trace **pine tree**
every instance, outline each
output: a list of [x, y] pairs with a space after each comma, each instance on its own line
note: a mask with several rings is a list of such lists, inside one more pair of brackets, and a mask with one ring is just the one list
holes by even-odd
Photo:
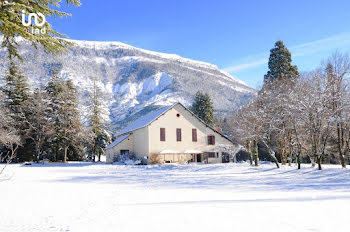
[[27, 106], [30, 95], [26, 77], [24, 76], [19, 68], [13, 60], [10, 61], [9, 71], [5, 78], [5, 84], [3, 88], [5, 95], [5, 102], [8, 109], [9, 115], [15, 123], [15, 128], [19, 131], [21, 142], [24, 145], [18, 151], [16, 157], [19, 162], [32, 160], [31, 148], [30, 141], [28, 141], [29, 126], [28, 123], [28, 111]]
[[[64, 16], [68, 16], [70, 15], [52, 8], [60, 7], [60, 0], [42, 0], [38, 1], [18, 0], [10, 0], [6, 1], [0, 1], [0, 35], [3, 35], [2, 47], [6, 47], [8, 50], [10, 58], [16, 57], [21, 58], [17, 50], [18, 45], [15, 39], [18, 35], [19, 36], [32, 43], [36, 47], [40, 44], [45, 50], [54, 54], [62, 52], [67, 45], [71, 45], [72, 44], [58, 37], [65, 37], [65, 35], [59, 33], [51, 28], [51, 26], [47, 21], [44, 25], [47, 33], [41, 34], [32, 34], [22, 23], [22, 11], [24, 10], [26, 14], [33, 13], [40, 13], [46, 16], [60, 17]], [[81, 5], [79, 0], [66, 0], [67, 5], [71, 4], [77, 6]], [[33, 25], [33, 29], [42, 29], [34, 25]]]
[[214, 109], [212, 101], [209, 95], [209, 94], [206, 93], [204, 94], [199, 91], [198, 91], [195, 96], [195, 98], [191, 108], [192, 112], [209, 125], [213, 125], [214, 121], [214, 112], [213, 114]]
[[110, 141], [110, 137], [105, 128], [102, 116], [102, 101], [101, 99], [102, 93], [100, 89], [96, 84], [96, 80], [94, 79], [93, 91], [91, 95], [90, 102], [91, 102], [90, 106], [91, 110], [89, 117], [89, 123], [90, 131], [92, 135], [92, 140], [90, 144], [90, 148], [89, 151], [91, 155], [92, 160], [95, 161], [96, 154], [98, 157], [98, 161], [101, 161], [101, 155], [104, 154], [104, 149]]
[[53, 123], [54, 132], [52, 136], [48, 139], [49, 147], [49, 152], [51, 156], [49, 157], [51, 161], [57, 161], [60, 156], [60, 142], [58, 138], [58, 132], [61, 125], [60, 116], [59, 118], [60, 104], [61, 102], [60, 97], [61, 93], [63, 90], [63, 80], [59, 77], [57, 72], [53, 69], [53, 75], [50, 79], [45, 89], [47, 93], [49, 101], [49, 112], [50, 110], [49, 117], [52, 119]]
[[29, 95], [29, 88], [27, 82], [27, 80], [22, 73], [19, 68], [13, 60], [10, 61], [9, 71], [8, 75], [5, 77], [5, 81], [4, 92], [6, 95], [6, 100], [7, 106], [11, 111], [13, 118], [14, 116], [17, 121], [21, 116], [18, 114], [23, 113], [23, 109], [25, 105], [25, 103], [28, 99]]
[[37, 162], [44, 158], [43, 153], [44, 153], [43, 149], [44, 145], [49, 137], [53, 134], [53, 125], [52, 120], [50, 116], [51, 111], [49, 105], [49, 101], [46, 93], [40, 89], [36, 89], [32, 97], [28, 101], [28, 110], [29, 108], [28, 122], [30, 130], [29, 136], [32, 140], [35, 146], [35, 157]]
[[[21, 138], [18, 131], [15, 126], [15, 122], [11, 116], [10, 118], [10, 112], [8, 108], [5, 103], [5, 96], [1, 90], [0, 91], [0, 162], [4, 162], [9, 163], [13, 160], [16, 154], [16, 152], [18, 148], [21, 143]], [[0, 176], [1, 174], [5, 168], [5, 166], [3, 166], [0, 170]]]
[[84, 129], [80, 118], [80, 114], [77, 108], [77, 102], [76, 91], [71, 80], [66, 81], [59, 77], [55, 71], [53, 76], [50, 80], [46, 88], [50, 100], [49, 107], [50, 105], [51, 116], [54, 122], [54, 132], [52, 136], [49, 140], [51, 149], [49, 150], [54, 156], [50, 158], [55, 161], [61, 157], [64, 163], [69, 159], [72, 160], [81, 160], [83, 157], [83, 147], [82, 147], [84, 135]]
[[69, 80], [65, 81], [63, 87], [64, 87], [60, 97], [61, 101], [59, 113], [58, 117], [60, 117], [61, 123], [60, 128], [58, 132], [58, 137], [60, 141], [61, 139], [61, 144], [63, 148], [64, 153], [63, 162], [67, 163], [68, 157], [68, 150], [71, 146], [75, 154], [80, 148], [81, 142], [80, 134], [83, 129], [81, 123], [80, 114], [77, 108], [76, 92], [72, 82]]
[[287, 48], [284, 45], [282, 41], [277, 41], [274, 48], [270, 50], [270, 55], [268, 64], [269, 70], [265, 76], [264, 79], [265, 83], [268, 82], [279, 79], [286, 78], [294, 79], [300, 76], [297, 67], [297, 66], [291, 64], [292, 61], [291, 54]]

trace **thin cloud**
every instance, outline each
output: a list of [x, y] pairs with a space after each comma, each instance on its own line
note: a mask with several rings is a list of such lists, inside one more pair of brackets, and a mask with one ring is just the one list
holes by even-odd
[[225, 70], [223, 71], [229, 72], [233, 72], [248, 69], [250, 68], [259, 66], [267, 63], [268, 59], [259, 59], [261, 60], [252, 61], [254, 62], [244, 63], [240, 64], [231, 66], [223, 69]]
[[[350, 45], [350, 33], [344, 33], [340, 34], [326, 38], [294, 46], [289, 49], [292, 53], [293, 57], [303, 56], [312, 54], [323, 51], [331, 50], [343, 47]], [[252, 68], [260, 66], [266, 64], [268, 61], [269, 52], [261, 53], [250, 56], [242, 59], [240, 63], [224, 68], [224, 71], [229, 72], [235, 72]]]

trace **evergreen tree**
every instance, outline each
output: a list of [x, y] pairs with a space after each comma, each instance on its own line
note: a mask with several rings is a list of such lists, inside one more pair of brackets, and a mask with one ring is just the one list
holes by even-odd
[[15, 123], [15, 127], [19, 132], [23, 147], [19, 148], [16, 157], [17, 160], [21, 162], [24, 161], [28, 161], [32, 160], [31, 146], [30, 141], [28, 135], [29, 131], [28, 118], [28, 111], [27, 107], [28, 103], [28, 99], [30, 96], [27, 80], [19, 68], [13, 60], [10, 61], [9, 71], [5, 78], [5, 85], [3, 86], [3, 90], [5, 94], [5, 102], [8, 109], [9, 115]]
[[206, 93], [204, 94], [199, 91], [198, 91], [195, 96], [195, 98], [191, 108], [192, 112], [209, 125], [213, 125], [214, 121], [214, 112], [213, 114], [214, 109], [212, 101], [209, 95], [209, 94]]
[[29, 108], [28, 122], [30, 129], [29, 137], [31, 138], [35, 146], [35, 157], [37, 162], [44, 157], [43, 152], [44, 145], [47, 140], [53, 133], [53, 124], [50, 115], [51, 111], [49, 105], [49, 101], [46, 93], [39, 89], [36, 89], [32, 97], [28, 101], [28, 110]]
[[[10, 112], [8, 108], [5, 103], [5, 96], [1, 90], [0, 91], [0, 162], [4, 162], [9, 163], [13, 160], [16, 154], [16, 152], [18, 148], [21, 144], [21, 138], [18, 131], [15, 126], [16, 126], [15, 122], [12, 117], [9, 116]], [[3, 166], [0, 170], [0, 176], [1, 174], [5, 168], [5, 166]]]
[[96, 84], [96, 80], [94, 79], [93, 91], [91, 95], [90, 102], [91, 102], [90, 107], [91, 111], [89, 117], [89, 123], [90, 131], [92, 136], [92, 140], [89, 147], [89, 152], [93, 161], [95, 161], [96, 154], [98, 157], [98, 161], [101, 161], [101, 155], [104, 154], [104, 149], [110, 141], [110, 137], [105, 128], [102, 116], [102, 98], [101, 100], [102, 93], [100, 89]]
[[51, 116], [54, 122], [54, 131], [53, 136], [49, 139], [52, 155], [51, 159], [55, 161], [62, 157], [63, 162], [67, 162], [68, 159], [73, 160], [79, 160], [83, 159], [83, 147], [82, 147], [84, 135], [84, 129], [82, 125], [79, 112], [77, 108], [77, 102], [76, 91], [71, 80], [66, 81], [61, 78], [55, 72], [54, 75], [50, 80], [46, 88], [50, 100], [49, 107], [50, 105]]
[[[72, 44], [67, 41], [60, 38], [57, 36], [63, 37], [64, 35], [59, 33], [52, 29], [50, 24], [47, 21], [44, 25], [47, 33], [41, 34], [33, 34], [22, 23], [22, 11], [24, 10], [26, 14], [33, 13], [40, 13], [46, 16], [60, 17], [65, 16], [70, 16], [67, 13], [56, 10], [62, 0], [42, 0], [38, 1], [18, 0], [9, 0], [7, 1], [0, 1], [0, 35], [3, 35], [2, 47], [6, 47], [8, 50], [10, 58], [16, 57], [20, 58], [17, 49], [18, 44], [16, 42], [15, 38], [19, 36], [31, 42], [36, 48], [39, 43], [47, 51], [54, 53], [58, 53], [64, 50], [66, 46]], [[80, 6], [80, 0], [66, 0], [67, 5], [72, 4], [76, 6]], [[31, 25], [35, 29], [42, 29], [35, 25]], [[57, 8], [53, 9], [53, 7]]]
[[265, 76], [264, 79], [265, 83], [268, 82], [278, 79], [287, 78], [294, 79], [300, 76], [297, 67], [297, 66], [291, 64], [292, 61], [291, 54], [289, 51], [284, 45], [282, 41], [277, 41], [274, 48], [270, 50], [270, 55], [268, 64], [269, 70]]
[[58, 138], [58, 132], [60, 128], [61, 124], [60, 117], [57, 115], [59, 115], [60, 107], [61, 99], [60, 101], [60, 96], [63, 90], [63, 80], [59, 77], [57, 72], [53, 69], [53, 75], [50, 79], [45, 89], [47, 93], [49, 101], [49, 109], [50, 113], [49, 117], [52, 119], [53, 123], [54, 132], [52, 136], [48, 139], [49, 148], [50, 160], [55, 162], [59, 159], [61, 151], [60, 148], [60, 142]]
[[[77, 96], [76, 91], [73, 84], [71, 80], [64, 81], [64, 87], [63, 91], [61, 95], [61, 105], [59, 115], [62, 123], [59, 132], [58, 136], [61, 141], [64, 153], [63, 162], [67, 162], [68, 158], [72, 160], [78, 160], [82, 159], [83, 153], [83, 147], [82, 147], [84, 135], [84, 130], [83, 126], [81, 122], [81, 116], [78, 110]], [[68, 154], [70, 148], [71, 153]]]
[[16, 117], [15, 118], [18, 122], [22, 116], [20, 114], [24, 112], [24, 108], [25, 104], [29, 97], [29, 88], [27, 82], [27, 80], [22, 73], [19, 68], [13, 60], [10, 61], [9, 71], [8, 75], [5, 77], [5, 81], [4, 92], [6, 95], [6, 100], [7, 106], [11, 111], [12, 117]]

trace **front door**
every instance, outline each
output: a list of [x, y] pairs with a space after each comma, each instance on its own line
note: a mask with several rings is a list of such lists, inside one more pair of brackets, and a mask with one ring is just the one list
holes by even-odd
[[196, 156], [197, 160], [197, 162], [202, 162], [202, 158], [201, 154], [197, 154]]

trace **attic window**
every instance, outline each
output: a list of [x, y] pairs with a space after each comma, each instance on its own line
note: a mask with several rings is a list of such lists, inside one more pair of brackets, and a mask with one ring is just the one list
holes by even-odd
[[175, 115], [178, 117], [180, 117], [180, 114], [178, 113]]

